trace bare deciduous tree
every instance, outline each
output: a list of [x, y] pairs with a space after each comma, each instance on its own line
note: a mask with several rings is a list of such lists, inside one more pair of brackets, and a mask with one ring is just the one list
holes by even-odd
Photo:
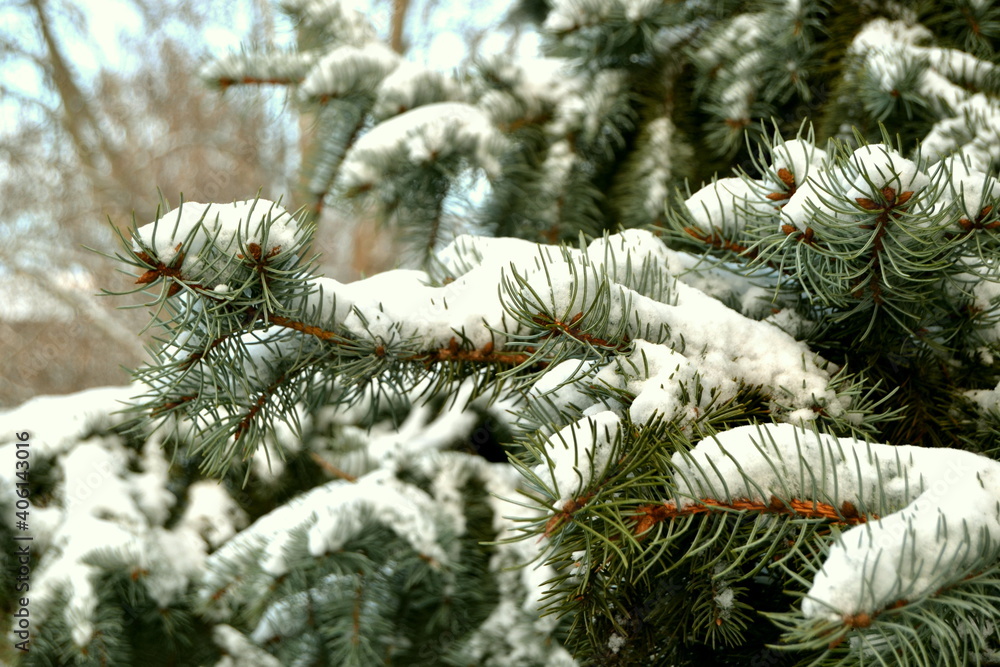
[[[0, 33], [0, 62], [20, 80], [0, 82], [13, 121], [0, 138], [0, 273], [9, 306], [0, 323], [0, 344], [6, 352], [0, 365], [0, 405], [15, 403], [38, 393], [60, 393], [88, 386], [126, 381], [118, 365], [135, 365], [142, 355], [141, 340], [134, 335], [136, 318], [93, 296], [99, 287], [123, 287], [125, 279], [114, 274], [109, 262], [82, 247], [111, 248], [109, 219], [118, 225], [154, 218], [161, 195], [175, 205], [180, 195], [189, 200], [222, 201], [245, 198], [259, 191], [274, 198], [284, 189], [282, 179], [287, 172], [285, 150], [288, 128], [261, 90], [223, 97], [200, 86], [194, 78], [206, 53], [217, 49], [205, 39], [203, 27], [220, 18], [221, 3], [147, 3], [137, 0], [132, 6], [143, 27], [118, 45], [128, 65], [120, 72], [99, 60], [101, 51], [90, 41], [83, 5], [68, 1], [26, 0], [4, 10], [11, 19]], [[260, 21], [270, 19], [256, 2], [241, 11], [253, 19], [252, 30], [267, 31]], [[85, 71], [75, 65], [83, 50], [99, 59], [96, 71]], [[32, 299], [30, 312], [13, 318], [10, 311], [18, 299]], [[36, 85], [25, 85], [26, 72], [34, 72]]]

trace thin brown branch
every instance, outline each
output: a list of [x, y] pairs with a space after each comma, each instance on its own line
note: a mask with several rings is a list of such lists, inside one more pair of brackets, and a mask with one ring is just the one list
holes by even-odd
[[318, 454], [312, 451], [309, 456], [323, 469], [332, 476], [354, 483], [357, 482], [357, 477], [350, 474], [342, 470], [323, 458]]
[[823, 519], [837, 524], [854, 525], [866, 522], [870, 519], [878, 519], [877, 515], [862, 516], [853, 504], [846, 500], [839, 508], [829, 504], [810, 500], [795, 500], [783, 501], [773, 496], [768, 503], [742, 498], [726, 502], [710, 498], [701, 499], [696, 503], [679, 508], [672, 502], [641, 506], [636, 516], [635, 535], [643, 535], [657, 524], [677, 518], [702, 514], [735, 511], [766, 514], [788, 514], [800, 518]]
[[856, 203], [866, 211], [877, 212], [873, 224], [861, 224], [860, 228], [873, 231], [872, 248], [870, 266], [867, 280], [861, 277], [852, 295], [859, 299], [866, 289], [871, 293], [873, 302], [881, 305], [884, 301], [882, 296], [881, 267], [885, 236], [889, 233], [888, 227], [892, 220], [897, 219], [906, 211], [906, 205], [915, 192], [907, 191], [897, 195], [896, 190], [890, 187], [884, 187], [881, 192], [884, 203], [874, 201], [863, 197], [855, 199]]
[[239, 423], [234, 433], [234, 440], [238, 441], [249, 428], [256, 416], [282, 383], [287, 379], [286, 373], [282, 373], [278, 378], [262, 391], [255, 402], [250, 408]]
[[557, 335], [566, 335], [577, 340], [585, 342], [597, 347], [610, 348], [620, 352], [625, 350], [629, 346], [631, 341], [627, 338], [619, 343], [613, 343], [608, 340], [589, 334], [575, 325], [583, 319], [583, 313], [579, 312], [566, 323], [552, 318], [544, 313], [539, 313], [533, 317], [534, 323], [542, 327], [550, 329], [549, 337]]
[[348, 339], [335, 332], [326, 330], [314, 325], [310, 325], [282, 316], [272, 315], [270, 318], [271, 323], [279, 326], [292, 329], [317, 338], [321, 340], [339, 343], [347, 343]]
[[448, 346], [405, 357], [403, 360], [421, 362], [427, 364], [454, 361], [488, 364], [494, 364], [516, 366], [526, 363], [530, 357], [528, 353], [498, 352], [494, 351], [494, 346], [492, 342], [487, 343], [481, 348], [469, 350], [460, 348], [456, 339], [452, 338]]
[[215, 82], [223, 91], [232, 86], [237, 85], [272, 85], [289, 86], [298, 85], [302, 81], [301, 77], [257, 77], [245, 76], [237, 78], [233, 77], [220, 78]]
[[196, 395], [185, 395], [180, 397], [175, 401], [170, 401], [151, 410], [151, 416], [155, 417], [166, 412], [174, 409], [192, 401], [193, 401], [199, 397]]
[[757, 253], [746, 246], [741, 245], [724, 237], [720, 234], [716, 232], [706, 233], [693, 227], [683, 227], [683, 231], [691, 237], [702, 243], [706, 244], [716, 249], [729, 251], [752, 259], [756, 257]]

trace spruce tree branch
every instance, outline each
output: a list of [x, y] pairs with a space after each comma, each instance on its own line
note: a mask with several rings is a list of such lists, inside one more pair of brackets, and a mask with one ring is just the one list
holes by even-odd
[[439, 197], [434, 208], [434, 214], [431, 220], [431, 224], [424, 249], [423, 263], [426, 264], [433, 255], [436, 248], [440, 232], [444, 204], [443, 197]]
[[622, 342], [616, 343], [590, 334], [575, 325], [583, 319], [584, 313], [580, 311], [567, 322], [563, 322], [544, 313], [540, 312], [533, 318], [533, 322], [540, 327], [550, 331], [543, 338], [550, 338], [562, 335], [568, 336], [573, 339], [597, 347], [610, 349], [619, 352], [625, 352], [629, 347], [631, 342], [626, 334]]
[[[903, 597], [881, 608], [870, 612], [860, 612], [856, 614], [843, 616], [841, 620], [844, 626], [851, 629], [862, 629], [870, 627], [877, 617], [891, 611], [903, 609], [913, 604], [919, 605], [921, 601], [914, 602]], [[975, 572], [962, 578], [950, 585], [941, 587], [929, 597], [936, 598], [946, 595], [963, 584], [983, 575], [983, 572]], [[843, 640], [843, 635], [838, 642]]]
[[518, 366], [526, 363], [530, 358], [530, 353], [510, 352], [495, 352], [493, 342], [487, 343], [481, 348], [469, 350], [459, 348], [457, 341], [453, 336], [448, 346], [405, 357], [404, 360], [418, 362], [431, 365], [435, 364], [455, 361], [459, 362]]
[[180, 396], [177, 400], [168, 402], [154, 408], [150, 411], [151, 417], [156, 417], [189, 403], [198, 399], [198, 395], [194, 394]]
[[[342, 139], [337, 138], [335, 130], [329, 135], [336, 140], [332, 164], [324, 164], [323, 151], [329, 152], [331, 148], [322, 140], [314, 140], [309, 148], [309, 156], [302, 161], [311, 168], [301, 170], [301, 180], [305, 207], [309, 214], [309, 220], [318, 220], [322, 213], [325, 205], [325, 199], [335, 183], [348, 148], [354, 145], [365, 124], [366, 114], [355, 110], [344, 112], [345, 119], [350, 113], [355, 113], [355, 118], [348, 135]], [[321, 174], [317, 183], [317, 173], [324, 168], [327, 173]], [[327, 109], [325, 113], [332, 113]]]
[[859, 299], [864, 291], [869, 291], [876, 306], [885, 303], [882, 294], [881, 269], [882, 257], [885, 248], [885, 238], [888, 233], [888, 226], [892, 220], [899, 218], [906, 210], [905, 204], [912, 198], [914, 191], [903, 192], [897, 196], [896, 190], [890, 187], [884, 187], [881, 192], [884, 202], [876, 202], [870, 199], [862, 197], [855, 200], [862, 209], [876, 213], [873, 223], [860, 225], [862, 229], [873, 230], [868, 277], [867, 281], [860, 277], [855, 294]]
[[[493, 343], [487, 343], [481, 348], [469, 350], [460, 348], [454, 336], [447, 347], [437, 348], [402, 357], [402, 361], [422, 363], [429, 365], [448, 362], [464, 362], [484, 364], [494, 364], [515, 366], [523, 364], [530, 358], [529, 354], [517, 352], [495, 352]], [[282, 316], [273, 316], [269, 319], [273, 324], [298, 331], [326, 342], [343, 345], [355, 344], [352, 340], [338, 333]], [[384, 346], [376, 346], [375, 355], [384, 358], [388, 353]]]
[[707, 233], [691, 226], [684, 226], [683, 231], [692, 238], [717, 250], [723, 250], [736, 253], [738, 255], [753, 259], [757, 258], [757, 252], [749, 246], [745, 246], [728, 239], [716, 232], [711, 233]]

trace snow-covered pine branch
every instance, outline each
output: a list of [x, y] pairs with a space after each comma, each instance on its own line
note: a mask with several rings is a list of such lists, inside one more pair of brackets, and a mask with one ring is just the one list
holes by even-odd
[[[1000, 439], [1000, 314], [995, 130], [997, 11], [990, 3], [949, 0], [918, 7], [870, 0], [722, 3], [569, 0], [521, 4], [504, 30], [536, 37], [513, 17], [534, 14], [545, 58], [483, 56], [450, 72], [430, 71], [381, 46], [372, 19], [341, 0], [289, 0], [283, 7], [296, 22], [296, 47], [223, 57], [205, 71], [221, 84], [286, 83], [306, 132], [300, 186], [291, 203], [189, 204], [134, 232], [123, 251], [165, 328], [132, 393], [141, 395], [126, 424], [107, 421], [40, 455], [39, 587], [50, 592], [37, 612], [45, 640], [24, 662], [156, 664], [183, 655], [193, 664], [293, 664], [523, 665], [898, 664], [932, 667], [997, 662], [995, 450]], [[398, 220], [425, 264], [346, 284], [316, 276], [306, 258], [311, 225], [324, 203], [360, 194], [381, 218]], [[77, 504], [72, 487], [84, 471], [109, 474], [107, 492]], [[110, 552], [72, 534], [74, 524], [113, 534]], [[228, 469], [220, 486], [209, 487], [203, 473]], [[233, 509], [216, 518], [204, 505]]]
[[[790, 514], [825, 520], [841, 528], [833, 531], [825, 550], [800, 555], [816, 571], [798, 613], [784, 615], [779, 622], [789, 629], [788, 643], [808, 645], [820, 631], [835, 655], [850, 656], [860, 647], [873, 658], [914, 654], [912, 628], [939, 645], [949, 664], [990, 654], [995, 639], [989, 621], [1000, 609], [987, 583], [996, 578], [1000, 553], [1000, 468], [995, 460], [968, 452], [866, 443], [852, 438], [837, 438], [787, 425], [772, 424], [737, 428], [702, 441], [691, 451], [674, 454], [676, 499], [666, 503], [667, 512], [681, 514], [695, 510]], [[960, 635], [920, 627], [942, 617], [969, 630]], [[802, 461], [815, 462], [808, 469]]]
[[[1000, 472], [997, 461], [969, 452], [870, 443], [852, 438], [839, 438], [790, 424], [766, 424], [735, 428], [712, 436], [672, 455], [671, 476], [659, 503], [638, 505], [632, 512], [634, 536], [649, 543], [645, 549], [664, 549], [673, 542], [681, 542], [691, 523], [656, 534], [655, 527], [703, 513], [740, 518], [749, 514], [807, 521], [799, 526], [807, 531], [810, 521], [830, 522], [848, 529], [830, 534], [818, 570], [802, 604], [800, 624], [819, 619], [878, 634], [893, 630], [871, 625], [874, 618], [910, 606], [950, 604], [939, 599], [975, 576], [997, 571], [1000, 549], [1000, 489], [995, 482]], [[535, 468], [534, 478], [545, 481], [559, 508], [546, 525], [546, 535], [556, 535], [562, 521], [587, 521], [594, 486], [607, 476], [612, 457], [636, 456], [623, 446], [623, 424], [611, 411], [595, 412], [550, 438], [544, 448], [546, 461]], [[908, 642], [904, 632], [894, 642]], [[809, 552], [800, 555], [808, 560], [815, 557]], [[697, 558], [694, 552], [677, 558]]]
[[[778, 418], [808, 422], [822, 412], [828, 418], [851, 421], [852, 400], [838, 395], [832, 379], [837, 370], [771, 322], [748, 319], [683, 281], [686, 258], [666, 248], [651, 233], [634, 230], [595, 241], [581, 250], [558, 249], [516, 240], [460, 237], [438, 256], [437, 281], [425, 272], [398, 269], [349, 285], [309, 275], [296, 264], [308, 236], [286, 212], [267, 201], [215, 207], [190, 203], [135, 231], [134, 263], [153, 267], [137, 279], [142, 285], [162, 283], [159, 299], [172, 315], [165, 323], [171, 344], [160, 351], [158, 363], [139, 376], [153, 389], [145, 408], [155, 414], [180, 412], [200, 423], [211, 469], [224, 470], [233, 447], [249, 458], [255, 449], [255, 433], [266, 433], [283, 410], [314, 392], [336, 402], [348, 402], [373, 378], [387, 377], [404, 392], [431, 377], [440, 391], [466, 376], [478, 377], [483, 392], [501, 378], [524, 384], [542, 370], [570, 358], [597, 360], [594, 381], [631, 393], [632, 419], [642, 422], [654, 411], [683, 421], [713, 401], [733, 400], [743, 388], [756, 387]], [[701, 398], [681, 397], [695, 376], [705, 392]], [[652, 380], [660, 387], [646, 396], [643, 383]]]
[[[233, 660], [256, 660], [250, 664], [287, 664], [304, 655], [365, 664], [388, 652], [404, 664], [431, 663], [446, 654], [457, 660], [501, 667], [511, 657], [532, 664], [568, 667], [576, 663], [552, 636], [557, 623], [536, 614], [542, 582], [554, 574], [551, 568], [511, 569], [537, 556], [537, 547], [520, 540], [495, 548], [480, 547], [480, 541], [508, 538], [513, 525], [503, 517], [520, 510], [500, 498], [515, 497], [520, 478], [510, 467], [452, 450], [482, 423], [502, 428], [507, 413], [484, 406], [479, 414], [463, 402], [442, 409], [411, 394], [412, 409], [402, 425], [378, 420], [368, 431], [355, 427], [361, 405], [304, 419], [299, 436], [286, 429], [261, 445], [261, 457], [245, 470], [222, 479], [177, 479], [177, 467], [190, 472], [197, 466], [182, 446], [192, 436], [165, 425], [137, 441], [123, 414], [111, 412], [134, 392], [134, 387], [116, 387], [76, 396], [37, 399], [0, 416], [5, 432], [61, 414], [67, 417], [58, 427], [31, 433], [34, 539], [30, 589], [34, 653], [63, 655], [78, 663], [95, 657], [111, 664], [152, 664], [177, 644], [201, 664], [231, 665]], [[413, 625], [427, 619], [413, 598], [449, 599], [452, 611], [436, 613], [435, 630], [414, 641]], [[260, 513], [271, 493], [313, 477], [317, 486], [273, 511]], [[165, 637], [152, 645], [134, 643], [131, 632], [143, 625]], [[13, 507], [13, 487], [5, 479], [0, 507]], [[183, 635], [196, 618], [205, 635]], [[16, 443], [3, 441], [0, 452], [12, 459]], [[327, 482], [321, 473], [335, 469], [342, 478]], [[282, 644], [276, 659], [262, 647]], [[303, 463], [318, 456], [324, 465], [310, 468]], [[371, 624], [385, 633], [360, 632]], [[468, 399], [471, 386], [458, 391]], [[392, 629], [379, 620], [393, 618]]]

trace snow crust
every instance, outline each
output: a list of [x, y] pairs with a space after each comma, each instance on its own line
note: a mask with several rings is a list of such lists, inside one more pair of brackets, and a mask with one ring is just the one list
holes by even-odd
[[[212, 481], [193, 484], [185, 511], [172, 530], [162, 527], [177, 499], [168, 489], [169, 461], [165, 458], [161, 440], [154, 436], [148, 439], [140, 454], [126, 448], [116, 436], [91, 436], [95, 432], [105, 432], [122, 418], [114, 413], [136, 391], [136, 387], [108, 387], [66, 396], [36, 398], [11, 411], [0, 413], [0, 433], [11, 434], [29, 424], [39, 425], [30, 437], [33, 466], [43, 459], [54, 459], [59, 483], [48, 506], [31, 508], [32, 549], [41, 559], [31, 579], [32, 597], [39, 613], [63, 614], [77, 646], [88, 646], [93, 634], [98, 591], [95, 578], [104, 568], [94, 560], [111, 558], [138, 575], [152, 598], [163, 608], [178, 598], [199, 575], [209, 550], [234, 534], [246, 520], [231, 498]], [[4, 491], [14, 488], [13, 466], [1, 472]], [[0, 457], [13, 461], [13, 444], [0, 445]], [[60, 590], [69, 595], [64, 608], [51, 608]]]
[[726, 234], [740, 233], [756, 217], [773, 213], [773, 206], [763, 198], [759, 186], [747, 179], [739, 177], [730, 177], [717, 180], [697, 191], [684, 202], [691, 217], [701, 230], [709, 231], [715, 229]]
[[[535, 118], [552, 111], [579, 92], [580, 82], [572, 73], [566, 59], [542, 57], [520, 58], [515, 62], [503, 56], [499, 56], [485, 62], [481, 67], [486, 77], [495, 83], [478, 92], [477, 106], [485, 111], [496, 125], [501, 127], [515, 123], [520, 119]], [[559, 132], [553, 132], [549, 134], [554, 138], [559, 137]]]
[[875, 144], [860, 147], [853, 152], [850, 161], [856, 173], [846, 172], [844, 176], [848, 186], [845, 193], [846, 197], [852, 199], [863, 197], [872, 199], [876, 198], [881, 190], [886, 187], [894, 189], [897, 193], [920, 190], [928, 185], [930, 180], [926, 173], [920, 170], [916, 163], [902, 156], [884, 144]]
[[858, 206], [857, 199], [867, 199], [877, 204], [883, 200], [883, 189], [890, 188], [898, 196], [906, 192], [918, 193], [932, 183], [930, 176], [913, 161], [906, 158], [884, 144], [873, 144], [857, 148], [845, 163], [830, 164], [825, 168], [813, 169], [811, 176], [798, 186], [794, 194], [781, 210], [782, 224], [790, 223], [803, 232], [810, 227], [810, 221], [819, 214], [832, 219], [851, 220], [864, 213]]
[[90, 431], [100, 431], [119, 423], [124, 419], [124, 415], [115, 413], [119, 409], [124, 408], [135, 392], [132, 386], [109, 386], [89, 389], [73, 394], [73, 400], [69, 401], [63, 396], [40, 396], [32, 398], [14, 409], [0, 413], [0, 457], [13, 462], [17, 432], [25, 430], [25, 425], [45, 425], [42, 430], [30, 430], [32, 453], [46, 457], [54, 457], [65, 452], [78, 443], [81, 435]]
[[453, 79], [438, 71], [407, 61], [401, 61], [381, 82], [377, 91], [377, 99], [371, 114], [380, 121], [407, 111], [427, 102], [427, 97], [433, 95], [431, 102], [440, 102], [459, 99], [460, 91]]
[[661, 117], [649, 122], [644, 129], [647, 135], [642, 143], [644, 148], [643, 161], [639, 169], [644, 179], [645, 196], [643, 206], [646, 214], [652, 219], [662, 216], [664, 204], [669, 195], [668, 189], [673, 173], [672, 155], [674, 147], [673, 139], [677, 129], [668, 117]]
[[294, 13], [301, 17], [305, 25], [328, 35], [336, 36], [338, 43], [358, 46], [377, 38], [375, 27], [372, 22], [372, 17], [368, 6], [356, 0], [283, 0], [282, 4]]
[[400, 56], [383, 44], [373, 41], [359, 47], [347, 45], [336, 48], [325, 54], [309, 72], [300, 85], [299, 92], [303, 99], [315, 99], [334, 98], [374, 91], [380, 82], [396, 69], [400, 63]]
[[[960, 152], [945, 157], [929, 168], [922, 157], [912, 161], [885, 144], [862, 145], [844, 159], [834, 159], [802, 139], [776, 145], [772, 151], [772, 163], [762, 179], [754, 180], [744, 177], [722, 178], [701, 188], [684, 202], [688, 220], [705, 234], [721, 234], [723, 239], [739, 241], [741, 233], [749, 227], [761, 229], [773, 224], [784, 234], [792, 227], [802, 232], [821, 229], [824, 223], [851, 222], [872, 215], [866, 206], [882, 207], [890, 196], [899, 197], [909, 192], [906, 212], [926, 214], [907, 217], [904, 224], [913, 225], [946, 224], [958, 232], [960, 220], [976, 222], [992, 203], [1000, 191], [996, 177], [980, 168], [977, 161]], [[778, 171], [787, 169], [793, 179], [793, 191], [787, 200], [769, 200], [766, 193], [781, 192], [786, 185], [776, 182]], [[869, 235], [859, 226], [859, 234]]]
[[838, 438], [785, 423], [735, 428], [699, 442], [691, 452], [677, 452], [673, 457], [680, 506], [686, 506], [707, 498], [724, 501], [747, 500], [768, 504], [772, 498], [814, 500], [840, 508], [848, 501], [862, 514], [877, 514], [882, 518], [846, 530], [830, 549], [823, 567], [817, 574], [801, 609], [806, 617], [834, 620], [880, 611], [901, 600], [913, 601], [936, 593], [941, 586], [1000, 556], [1000, 462], [964, 451], [866, 443], [852, 438]]
[[943, 117], [923, 140], [920, 153], [926, 160], [935, 161], [956, 152], [980, 171], [988, 171], [990, 164], [1000, 156], [1000, 132], [996, 130], [1000, 115], [1000, 104], [979, 93], [969, 91], [967, 86], [974, 89], [996, 74], [996, 66], [963, 51], [923, 45], [931, 40], [932, 32], [922, 26], [880, 18], [867, 23], [855, 38], [850, 48], [851, 53], [863, 57], [868, 69], [887, 94], [893, 92], [907, 69], [920, 69], [916, 93]]
[[[315, 557], [337, 550], [361, 530], [364, 524], [362, 518], [367, 513], [376, 521], [391, 527], [410, 542], [415, 550], [430, 559], [447, 563], [449, 558], [438, 542], [438, 527], [436, 521], [440, 521], [440, 510], [429, 495], [412, 486], [406, 485], [385, 474], [373, 473], [362, 478], [355, 484], [336, 481], [306, 492], [259, 519], [247, 530], [228, 542], [211, 557], [213, 562], [226, 562], [249, 550], [264, 550], [260, 568], [271, 577], [276, 578], [290, 571], [284, 546], [292, 539], [287, 527], [302, 524], [302, 517], [307, 517], [309, 552]], [[225, 581], [218, 579], [217, 569], [210, 564], [204, 583], [207, 590], [224, 587]]]
[[499, 155], [506, 141], [483, 111], [474, 106], [461, 102], [439, 102], [412, 109], [379, 124], [356, 141], [347, 153], [341, 169], [340, 180], [345, 189], [372, 188], [389, 170], [398, 169], [400, 160], [416, 165], [427, 165], [454, 156], [464, 156], [471, 160], [474, 166], [481, 168], [492, 178], [500, 173]]
[[276, 203], [262, 199], [233, 202], [229, 204], [210, 204], [186, 202], [152, 222], [139, 228], [132, 245], [137, 252], [146, 252], [163, 265], [181, 269], [184, 280], [214, 286], [226, 284], [237, 271], [239, 260], [250, 257], [248, 245], [257, 243], [263, 256], [298, 247], [302, 242], [306, 231], [297, 219]]
[[[860, 197], [855, 191], [863, 186], [867, 187], [865, 196], [875, 196], [861, 174], [861, 169], [871, 167], [877, 179], [880, 170], [884, 173], [898, 162], [906, 159], [897, 155], [893, 158], [885, 158], [878, 147], [864, 147], [871, 150], [862, 157], [859, 152], [853, 159], [858, 168], [845, 175], [831, 171], [836, 169], [827, 152], [802, 139], [795, 139], [778, 143], [771, 150], [769, 167], [761, 179], [751, 179], [747, 175], [717, 179], [701, 188], [684, 201], [689, 220], [700, 230], [708, 234], [721, 233], [725, 239], [736, 239], [746, 230], [776, 224], [780, 210], [804, 231], [808, 217], [824, 207], [824, 199], [830, 198], [829, 191], [849, 191]], [[770, 200], [767, 195], [790, 190], [778, 173], [787, 169], [792, 180], [791, 190], [793, 194], [789, 200]], [[840, 189], [826, 182], [828, 171], [836, 174]], [[885, 182], [891, 180], [891, 172]]]
[[608, 464], [615, 443], [619, 438], [620, 418], [612, 412], [603, 412], [591, 417], [587, 417], [562, 429], [554, 436], [548, 439], [545, 451], [547, 460], [535, 466], [534, 473], [546, 482], [559, 497], [555, 504], [559, 508], [576, 496], [589, 483], [604, 472]]
[[309, 302], [318, 320], [358, 338], [382, 344], [406, 344], [417, 351], [447, 347], [451, 338], [464, 339], [477, 349], [492, 343], [497, 349], [527, 329], [508, 313], [507, 296], [496, 288], [516, 274], [538, 302], [538, 308], [566, 319], [606, 303], [607, 322], [590, 334], [607, 337], [622, 329], [633, 340], [634, 352], [610, 364], [597, 378], [601, 381], [638, 394], [629, 412], [633, 420], [644, 422], [658, 414], [696, 418], [699, 405], [680, 405], [681, 386], [697, 379], [711, 390], [705, 396], [733, 397], [742, 384], [767, 386], [788, 412], [776, 411], [786, 419], [805, 422], [816, 418], [814, 408], [822, 407], [831, 414], [842, 414], [848, 407], [827, 387], [834, 368], [772, 323], [749, 319], [672, 275], [682, 273], [688, 262], [647, 231], [631, 230], [592, 242], [586, 250], [556, 249], [514, 239], [460, 237], [440, 253], [440, 271], [454, 273], [452, 283], [433, 288], [424, 272], [405, 270], [391, 271], [347, 285], [323, 278]]
[[973, 170], [959, 155], [953, 155], [943, 160], [948, 180], [942, 191], [939, 207], [952, 206], [956, 208], [960, 216], [970, 221], [976, 221], [982, 211], [1000, 195], [1000, 183], [994, 175]]
[[276, 658], [254, 644], [245, 635], [229, 625], [219, 624], [213, 628], [212, 637], [216, 644], [222, 649], [224, 656], [214, 667], [281, 667], [281, 662]]
[[552, 6], [543, 25], [544, 30], [555, 33], [569, 32], [584, 26], [599, 22], [610, 13], [612, 2], [602, 3], [592, 3], [572, 2], [568, 0], [557, 0]]
[[805, 181], [813, 170], [823, 168], [827, 163], [829, 156], [827, 152], [802, 139], [795, 139], [782, 142], [773, 147], [772, 156], [772, 168], [774, 172], [783, 169], [790, 171], [797, 183]]

